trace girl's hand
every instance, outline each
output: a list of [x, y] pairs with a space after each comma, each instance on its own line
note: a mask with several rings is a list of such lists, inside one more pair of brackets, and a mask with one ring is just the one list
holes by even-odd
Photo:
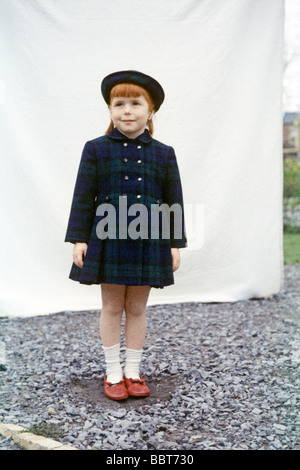
[[88, 245], [85, 243], [77, 242], [79, 243], [75, 243], [73, 251], [73, 260], [76, 266], [80, 267], [81, 269], [83, 266], [84, 258], [85, 258]]
[[171, 248], [172, 262], [172, 264], [173, 272], [177, 270], [179, 268], [180, 264], [180, 255], [179, 248]]

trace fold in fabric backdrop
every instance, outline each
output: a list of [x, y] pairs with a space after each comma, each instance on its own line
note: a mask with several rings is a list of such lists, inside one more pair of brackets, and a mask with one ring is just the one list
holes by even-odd
[[117, 70], [136, 69], [155, 77], [165, 89], [166, 99], [156, 117], [154, 137], [175, 148], [183, 186], [188, 247], [181, 250], [181, 267], [175, 274], [175, 285], [159, 290], [151, 289], [149, 304], [197, 301], [204, 302], [228, 302], [274, 294], [281, 290], [283, 279], [282, 230], [282, 111], [281, 106], [283, 47], [284, 4], [283, 0], [164, 0], [141, 0], [105, 2], [94, 0], [78, 1], [4, 0], [0, 3], [1, 165], [0, 183], [1, 197], [1, 233], [0, 311], [2, 315], [35, 315], [67, 310], [100, 309], [101, 305], [100, 287], [82, 285], [68, 279], [72, 261], [73, 245], [64, 243], [66, 229], [81, 152], [86, 141], [104, 134], [109, 124], [109, 113], [100, 92], [102, 77]]

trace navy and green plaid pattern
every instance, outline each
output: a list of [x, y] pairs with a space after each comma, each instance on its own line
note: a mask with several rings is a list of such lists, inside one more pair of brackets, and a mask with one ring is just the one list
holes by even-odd
[[[162, 287], [174, 283], [170, 247], [184, 248], [187, 244], [184, 226], [184, 216], [182, 220], [182, 237], [178, 239], [151, 239], [151, 231], [149, 226], [148, 239], [120, 239], [99, 239], [96, 232], [97, 225], [103, 217], [95, 214], [99, 204], [110, 203], [116, 208], [117, 236], [119, 232], [119, 196], [126, 195], [127, 207], [135, 203], [144, 204], [150, 212], [151, 204], [167, 203], [170, 207], [174, 202], [180, 204], [183, 214], [183, 203], [181, 183], [174, 149], [152, 138], [147, 130], [135, 140], [129, 139], [116, 128], [107, 135], [88, 141], [84, 147], [76, 181], [65, 242], [86, 242], [88, 247], [82, 270], [73, 263], [69, 278], [84, 284], [111, 283], [129, 285], [149, 285], [153, 287]], [[174, 221], [171, 217], [170, 235], [174, 235]], [[128, 216], [128, 224], [137, 216]]]

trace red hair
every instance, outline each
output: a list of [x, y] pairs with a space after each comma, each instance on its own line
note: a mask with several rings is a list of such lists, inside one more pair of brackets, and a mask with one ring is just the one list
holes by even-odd
[[[151, 96], [146, 89], [137, 85], [129, 83], [120, 83], [122, 84], [115, 85], [112, 89], [110, 93], [110, 104], [113, 98], [118, 97], [123, 97], [127, 98], [129, 97], [136, 98], [140, 96], [144, 96], [149, 106], [149, 111], [152, 113], [155, 107]], [[153, 135], [154, 129], [152, 118], [150, 118], [147, 123], [149, 130], [150, 135]], [[112, 119], [110, 124], [105, 134], [107, 134], [114, 129], [114, 125]]]

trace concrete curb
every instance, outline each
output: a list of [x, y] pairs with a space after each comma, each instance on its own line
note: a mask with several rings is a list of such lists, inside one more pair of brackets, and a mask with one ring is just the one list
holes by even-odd
[[27, 431], [26, 428], [14, 424], [0, 423], [0, 434], [6, 437], [12, 437], [13, 441], [18, 445], [23, 448], [27, 450], [79, 450], [74, 447], [67, 445], [61, 443], [52, 439], [37, 435]]

